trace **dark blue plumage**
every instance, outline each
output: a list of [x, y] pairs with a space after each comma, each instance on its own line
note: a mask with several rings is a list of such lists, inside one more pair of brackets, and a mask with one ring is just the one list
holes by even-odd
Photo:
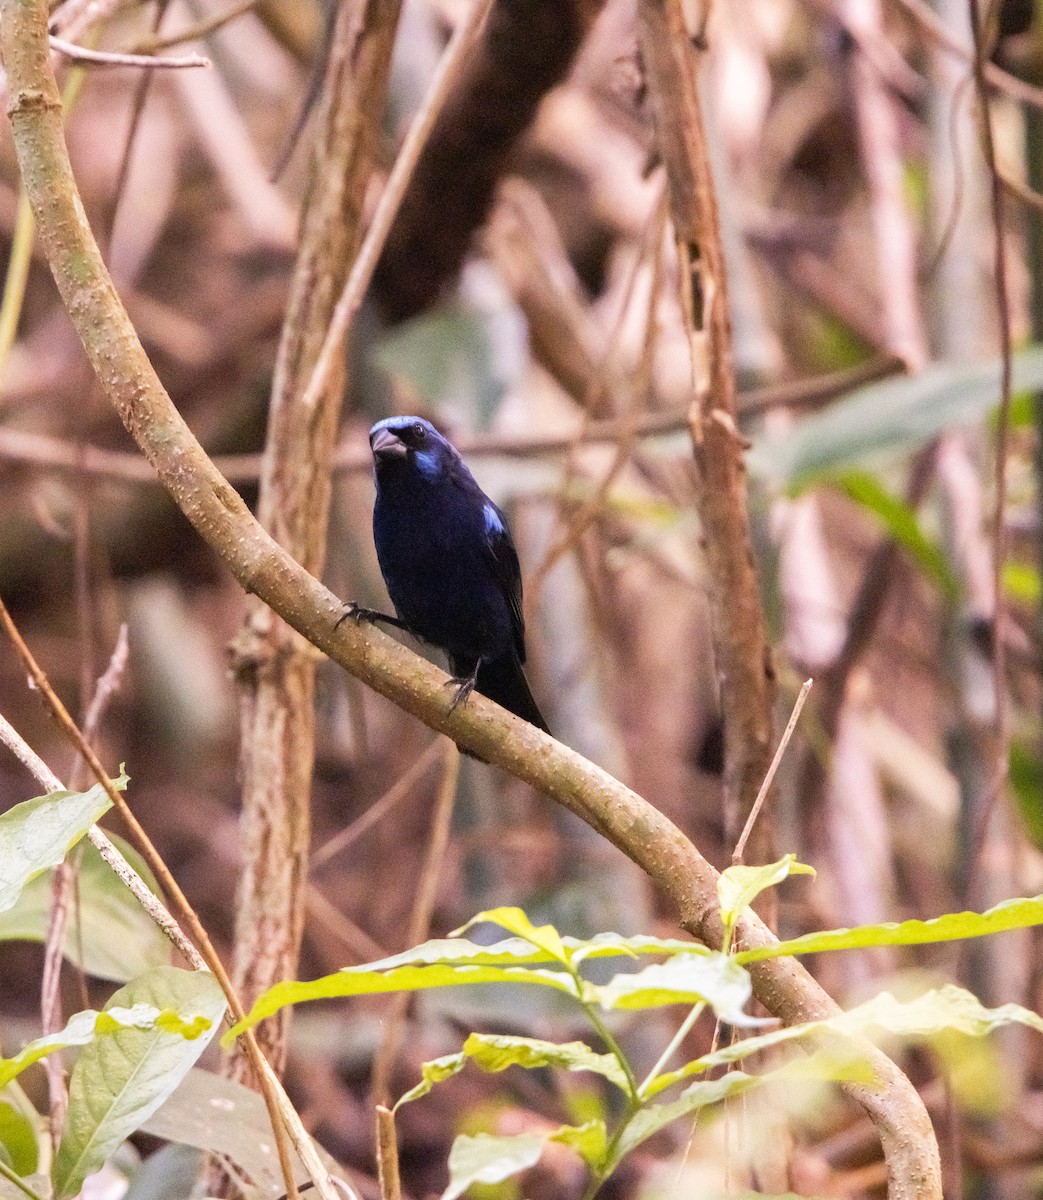
[[[370, 432], [376, 483], [373, 529], [378, 561], [401, 627], [445, 652], [459, 686], [455, 703], [461, 703], [474, 689], [546, 731], [546, 724], [530, 692], [522, 667], [525, 657], [521, 578], [518, 558], [503, 514], [481, 489], [456, 450], [429, 422], [417, 417], [393, 417], [377, 423]], [[354, 608], [354, 616], [382, 619], [379, 614]]]

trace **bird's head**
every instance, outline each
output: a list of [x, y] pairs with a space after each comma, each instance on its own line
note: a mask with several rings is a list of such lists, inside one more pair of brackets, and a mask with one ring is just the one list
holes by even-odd
[[423, 475], [433, 479], [458, 457], [450, 443], [425, 419], [414, 416], [394, 416], [376, 423], [370, 431], [369, 439], [376, 470], [396, 464], [412, 466]]

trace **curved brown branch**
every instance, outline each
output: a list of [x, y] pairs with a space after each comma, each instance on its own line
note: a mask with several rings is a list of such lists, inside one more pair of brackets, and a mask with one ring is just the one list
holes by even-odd
[[[215, 468], [167, 396], [134, 331], [105, 268], [80, 202], [64, 142], [59, 96], [48, 57], [45, 0], [0, 0], [0, 45], [9, 80], [9, 111], [23, 180], [35, 212], [41, 244], [73, 322], [105, 392], [178, 505], [247, 591], [257, 594], [302, 635], [363, 682], [466, 749], [527, 782], [588, 822], [647, 872], [675, 902], [685, 928], [711, 945], [720, 946], [723, 932], [716, 892], [716, 873], [676, 826], [618, 780], [545, 734], [477, 695], [454, 711], [443, 672], [372, 627], [336, 624], [341, 608], [337, 598], [282, 550], [253, 518], [239, 496]], [[937, 1153], [926, 1112], [908, 1081], [888, 1057], [868, 1046], [864, 1048], [878, 1074], [879, 1088], [848, 1086], [876, 1123], [888, 1155], [894, 1200], [939, 1197]], [[770, 959], [751, 968], [757, 996], [770, 1012], [789, 1023], [834, 1015], [838, 1008], [797, 961]], [[736, 942], [743, 947], [771, 944], [774, 936], [752, 915], [739, 923]]]

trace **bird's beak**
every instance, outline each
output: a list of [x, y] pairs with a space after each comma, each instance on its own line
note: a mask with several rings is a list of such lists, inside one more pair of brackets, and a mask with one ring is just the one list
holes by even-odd
[[371, 449], [375, 458], [382, 458], [405, 457], [409, 451], [407, 447], [389, 428], [381, 428], [370, 439]]

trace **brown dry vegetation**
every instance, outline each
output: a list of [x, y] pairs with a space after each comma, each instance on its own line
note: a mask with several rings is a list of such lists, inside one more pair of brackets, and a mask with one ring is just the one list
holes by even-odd
[[[939, 4], [939, 30], [912, 0], [705, 0], [711, 12], [699, 63], [728, 280], [742, 434], [754, 441], [750, 509], [782, 729], [803, 678], [818, 680], [758, 833], [756, 860], [794, 850], [819, 876], [784, 884], [773, 919], [781, 935], [974, 908], [1043, 890], [1038, 600], [1039, 484], [1035, 404], [1015, 404], [1003, 518], [1009, 563], [999, 713], [994, 683], [995, 385], [962, 420], [910, 436], [898, 427], [889, 380], [843, 454], [826, 445], [813, 485], [799, 487], [785, 455], [798, 428], [869, 380], [934, 363], [975, 364], [999, 350], [992, 215], [970, 59], [944, 51], [945, 38], [969, 46], [963, 0]], [[455, 436], [485, 487], [509, 513], [525, 572], [530, 681], [557, 737], [628, 784], [678, 825], [717, 868], [731, 861], [741, 800], [723, 797], [724, 748], [697, 474], [688, 429], [692, 357], [634, 13], [630, 0], [495, 4], [479, 68], [462, 76], [420, 165], [350, 338], [323, 578], [338, 596], [386, 606], [371, 541], [368, 425], [390, 412], [423, 412]], [[253, 666], [240, 634], [249, 607], [241, 587], [161, 489], [94, 379], [41, 256], [33, 256], [16, 338], [0, 375], [0, 595], [69, 710], [83, 715], [125, 623], [130, 656], [95, 743], [107, 768], [127, 762], [131, 803], [225, 959], [234, 961], [243, 753], [238, 712]], [[255, 505], [277, 347], [289, 298], [315, 113], [278, 183], [269, 180], [308, 93], [313, 60], [329, 39], [318, 4], [267, 0], [204, 39], [209, 71], [90, 67], [67, 117], [68, 143], [87, 213], [131, 318], [176, 407], [249, 504]], [[678, 910], [619, 850], [521, 782], [464, 758], [446, 847], [431, 869], [430, 833], [446, 757], [409, 774], [437, 735], [325, 659], [316, 674], [309, 880], [297, 978], [310, 978], [451, 931], [478, 910], [509, 903], [572, 934], [677, 932]], [[618, 1197], [711, 1195], [717, 1187], [851, 1197], [882, 1195], [886, 1174], [869, 1120], [834, 1088], [794, 1112], [739, 1110], [695, 1138], [683, 1123], [645, 1146], [603, 1192]], [[923, 1049], [900, 1054], [939, 1132], [948, 1195], [1031, 1196], [1043, 1184], [1043, 1065], [1036, 1033], [996, 1037], [968, 1087], [952, 1083], [953, 1062]], [[302, 1007], [292, 1020], [285, 1080], [306, 1124], [366, 1195], [375, 1195], [370, 1086], [390, 1002], [383, 997]], [[1043, 78], [1043, 29], [1007, 0], [992, 31], [991, 109], [1000, 167], [1012, 180], [1002, 210], [1014, 341], [1029, 342], [1043, 323], [1039, 198], [1023, 194], [1043, 178], [1041, 95], [1020, 96], [1006, 80]], [[581, 1113], [594, 1084], [519, 1073], [461, 1077], [399, 1120], [403, 1186], [410, 1197], [440, 1192], [451, 1138], [460, 1131], [514, 1132]], [[823, 955], [809, 965], [828, 993], [845, 1006], [883, 989], [916, 989], [925, 972], [963, 981], [989, 1004], [1041, 1005], [1039, 937], [1030, 930], [972, 946]], [[415, 1083], [420, 1062], [454, 1050], [474, 1028], [564, 1039], [587, 1035], [568, 1011], [499, 995], [459, 1001], [452, 993], [412, 1003], [385, 1084], [393, 1098]], [[450, 31], [470, 7], [455, 0], [406, 0], [371, 177], [353, 201], [369, 214]], [[0, 1033], [6, 1052], [39, 1031], [42, 945], [1, 942]], [[64, 780], [77, 770], [74, 756], [6, 648], [0, 655], [0, 711]], [[224, 5], [122, 4], [91, 27], [104, 48], [125, 49], [192, 25]], [[855, 469], [900, 499], [891, 529], [919, 509], [920, 551], [881, 552], [888, 525], [853, 493]], [[583, 1172], [564, 1150], [503, 1196], [579, 1197]], [[675, 1026], [644, 1014], [618, 1030], [634, 1061], [648, 1069]], [[0, 140], [0, 237], [15, 241], [20, 177], [9, 135]], [[66, 1015], [112, 990], [66, 965], [61, 996]], [[0, 754], [2, 808], [39, 792], [14, 759]], [[323, 849], [378, 805], [379, 817], [332, 856]], [[436, 869], [433, 911], [416, 914], [417, 880]], [[996, 782], [1005, 745], [1013, 746], [1011, 782]], [[688, 1050], [708, 1047], [713, 1027], [696, 1026]], [[46, 1109], [43, 1072], [26, 1087]]]

